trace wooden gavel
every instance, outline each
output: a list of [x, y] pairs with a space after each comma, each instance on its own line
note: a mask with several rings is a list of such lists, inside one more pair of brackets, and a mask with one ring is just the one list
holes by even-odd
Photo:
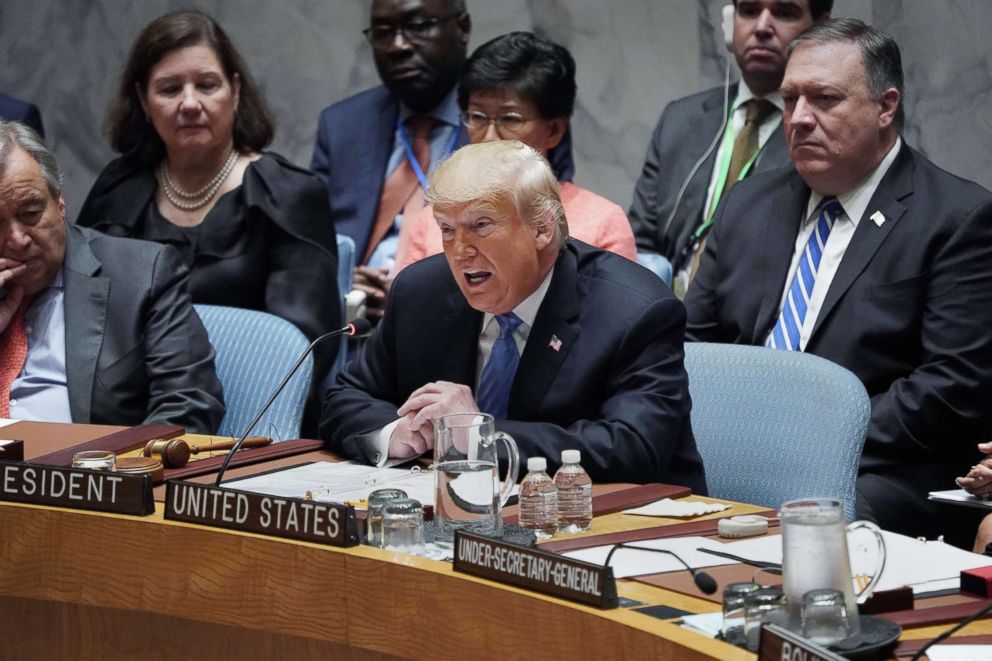
[[[233, 440], [204, 446], [192, 445], [181, 439], [157, 439], [148, 442], [143, 449], [143, 456], [159, 459], [165, 468], [180, 468], [185, 466], [189, 461], [191, 454], [220, 450], [230, 450], [237, 442]], [[244, 448], [255, 448], [267, 446], [272, 442], [272, 438], [262, 437], [248, 437], [241, 446]]]

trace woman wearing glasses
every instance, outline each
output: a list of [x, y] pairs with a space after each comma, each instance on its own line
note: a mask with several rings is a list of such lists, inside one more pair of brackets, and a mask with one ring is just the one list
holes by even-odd
[[[561, 142], [566, 133], [576, 97], [575, 62], [567, 49], [527, 32], [514, 32], [494, 39], [479, 47], [465, 63], [458, 89], [458, 100], [464, 124], [473, 143], [504, 139], [520, 140], [546, 155]], [[560, 182], [560, 195], [567, 216], [570, 236], [595, 246], [615, 252], [632, 260], [637, 259], [633, 234], [625, 213], [619, 206], [603, 197], [568, 182]], [[442, 252], [442, 239], [431, 209], [427, 209], [402, 224], [398, 246], [396, 272], [419, 259]]]
[[[193, 302], [263, 310], [287, 319], [312, 339], [341, 325], [340, 298], [336, 288], [337, 252], [327, 196], [320, 179], [276, 154], [263, 151], [275, 133], [272, 117], [244, 62], [223, 30], [208, 16], [196, 11], [180, 11], [159, 17], [146, 26], [134, 44], [106, 122], [111, 146], [122, 154], [102, 171], [80, 212], [77, 223], [114, 235], [139, 238], [174, 245], [190, 268], [190, 286]], [[338, 343], [329, 342], [318, 349], [318, 368], [332, 364]]]

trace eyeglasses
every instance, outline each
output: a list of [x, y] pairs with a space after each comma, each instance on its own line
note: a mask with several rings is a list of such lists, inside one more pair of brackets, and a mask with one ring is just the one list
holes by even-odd
[[525, 125], [532, 120], [514, 112], [506, 113], [495, 117], [491, 117], [479, 111], [467, 111], [460, 114], [463, 125], [471, 131], [485, 131], [490, 124], [495, 124], [498, 134], [517, 134]]
[[437, 37], [440, 32], [440, 25], [444, 22], [461, 16], [460, 12], [441, 17], [416, 18], [406, 23], [399, 24], [379, 23], [365, 29], [361, 31], [373, 48], [386, 48], [393, 42], [397, 33], [401, 33], [406, 41], [413, 43], [424, 43]]

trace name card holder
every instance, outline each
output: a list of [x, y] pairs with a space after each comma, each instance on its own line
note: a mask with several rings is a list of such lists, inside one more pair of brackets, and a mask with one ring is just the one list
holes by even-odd
[[361, 538], [353, 507], [335, 503], [327, 503], [295, 498], [273, 496], [184, 481], [168, 480], [166, 486], [165, 519], [309, 542], [332, 546], [349, 547], [359, 545]]
[[762, 626], [760, 634], [758, 656], [758, 661], [845, 661], [845, 657], [839, 655], [817, 644], [782, 627], [772, 624], [767, 624]]
[[154, 504], [151, 478], [147, 475], [129, 475], [106, 471], [71, 468], [31, 463], [0, 461], [0, 501], [23, 503], [140, 516], [145, 516], [154, 513]]
[[24, 457], [23, 452], [23, 441], [19, 440], [0, 440], [0, 459], [7, 461], [23, 461]]
[[572, 559], [553, 553], [498, 541], [491, 538], [462, 531], [455, 531], [453, 570], [604, 609], [618, 608], [618, 600], [612, 568]]

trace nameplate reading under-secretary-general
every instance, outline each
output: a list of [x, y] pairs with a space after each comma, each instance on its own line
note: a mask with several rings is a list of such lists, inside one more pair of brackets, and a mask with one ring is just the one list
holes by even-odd
[[317, 543], [326, 545], [349, 547], [361, 543], [353, 508], [339, 504], [265, 495], [226, 488], [180, 481], [168, 481], [166, 488], [165, 518], [204, 525]]
[[618, 607], [618, 601], [612, 568], [575, 560], [557, 554], [502, 542], [490, 538], [456, 530], [454, 542], [454, 570], [513, 585], [605, 609]]
[[25, 463], [0, 461], [0, 499], [5, 501], [144, 516], [154, 512], [151, 477], [145, 475], [128, 475], [111, 472], [71, 468]]

